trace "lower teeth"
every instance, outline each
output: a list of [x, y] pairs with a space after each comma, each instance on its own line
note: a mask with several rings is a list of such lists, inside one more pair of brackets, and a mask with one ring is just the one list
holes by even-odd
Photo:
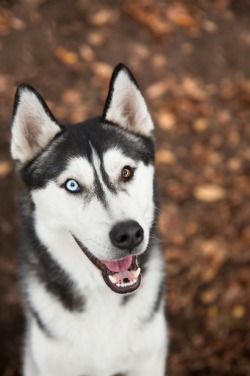
[[132, 285], [135, 284], [137, 280], [134, 280], [128, 283], [120, 283], [122, 284], [119, 283], [115, 285], [118, 287], [127, 287]]
[[[124, 277], [124, 279], [117, 273], [108, 276], [110, 281], [118, 287], [122, 287], [122, 288], [126, 287], [131, 286], [136, 283], [141, 270], [139, 267], [138, 269], [134, 271], [131, 271], [121, 272], [125, 274], [123, 277]], [[129, 280], [129, 282], [122, 282], [126, 277], [126, 280]], [[128, 275], [128, 273], [130, 273], [130, 277]], [[133, 279], [130, 279], [131, 277], [133, 277]]]

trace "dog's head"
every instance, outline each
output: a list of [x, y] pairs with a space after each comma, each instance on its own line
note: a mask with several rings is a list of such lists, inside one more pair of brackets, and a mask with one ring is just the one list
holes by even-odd
[[104, 280], [111, 289], [118, 293], [126, 293], [134, 291], [139, 286], [141, 277], [137, 257], [147, 249], [149, 243], [151, 230], [155, 220], [154, 187], [154, 149], [152, 137], [153, 124], [143, 97], [130, 71], [120, 63], [115, 69], [111, 79], [109, 92], [102, 116], [74, 125], [60, 125], [56, 120], [39, 94], [29, 85], [21, 85], [17, 90], [14, 107], [11, 150], [13, 157], [16, 161], [22, 178], [29, 192], [35, 207], [36, 219], [44, 228], [54, 234], [66, 233], [73, 238], [84, 253], [95, 266], [101, 270]]

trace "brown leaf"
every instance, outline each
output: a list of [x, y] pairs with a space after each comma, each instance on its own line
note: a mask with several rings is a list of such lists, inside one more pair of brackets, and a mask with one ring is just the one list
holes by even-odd
[[102, 26], [106, 24], [111, 20], [113, 16], [113, 12], [110, 11], [106, 9], [101, 9], [101, 10], [97, 12], [89, 17], [89, 20], [92, 25], [98, 26]]
[[164, 81], [165, 80], [161, 80], [149, 86], [146, 91], [146, 95], [151, 99], [155, 99], [160, 97], [169, 89], [169, 85], [168, 82]]
[[0, 164], [0, 178], [4, 178], [13, 171], [13, 163], [9, 160], [4, 160], [6, 161], [1, 161]]
[[104, 62], [93, 62], [95, 63], [91, 64], [91, 69], [93, 70], [95, 74], [103, 78], [109, 79], [108, 78], [111, 76], [113, 68], [112, 67], [112, 66]]
[[226, 191], [221, 187], [217, 185], [213, 184], [205, 184], [199, 186], [194, 189], [193, 193], [195, 198], [200, 201], [207, 202], [214, 202], [223, 199], [226, 195]]
[[176, 2], [167, 8], [167, 15], [170, 21], [177, 25], [182, 27], [187, 28], [195, 27], [197, 24], [197, 22], [193, 15], [190, 14], [188, 10], [183, 5]]
[[55, 48], [54, 52], [55, 56], [59, 59], [64, 63], [70, 65], [77, 63], [79, 59], [77, 54], [76, 53], [66, 49], [66, 48], [59, 46]]
[[164, 130], [169, 130], [173, 129], [176, 123], [176, 118], [174, 114], [168, 111], [160, 110], [156, 113], [156, 118], [160, 128]]
[[200, 83], [195, 79], [191, 77], [184, 77], [181, 86], [184, 93], [185, 94], [192, 99], [200, 101], [202, 101], [206, 98], [206, 94]]
[[169, 150], [163, 149], [159, 149], [156, 153], [156, 163], [169, 165], [175, 162], [175, 155]]
[[199, 132], [204, 132], [208, 127], [208, 120], [206, 118], [202, 117], [201, 118], [197, 118], [194, 122], [193, 124], [193, 128], [196, 132], [201, 133]]
[[153, 35], [157, 38], [161, 39], [169, 35], [170, 31], [170, 26], [164, 17], [159, 12], [156, 7], [143, 7], [143, 5], [138, 2], [132, 1], [126, 2], [125, 10], [132, 18], [142, 25], [149, 29]]
[[232, 314], [234, 318], [240, 319], [244, 317], [246, 313], [246, 308], [242, 305], [238, 305], [233, 308]]
[[93, 49], [87, 45], [82, 45], [80, 48], [79, 52], [81, 56], [84, 60], [88, 62], [92, 62], [95, 58], [95, 55]]
[[9, 33], [10, 27], [10, 13], [2, 8], [0, 10], [0, 35], [7, 35]]

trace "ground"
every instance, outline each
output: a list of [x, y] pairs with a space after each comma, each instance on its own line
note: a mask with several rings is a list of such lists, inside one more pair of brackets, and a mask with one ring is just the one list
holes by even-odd
[[167, 280], [167, 303], [166, 308], [171, 336], [169, 361], [167, 375], [172, 376], [250, 376], [250, 143], [250, 2], [246, 0], [155, 1], [151, 0], [129, 1], [51, 0], [1, 0], [0, 5], [0, 221], [0, 288], [0, 374], [4, 376], [19, 375], [21, 342], [23, 322], [19, 299], [17, 277], [19, 223], [16, 206], [21, 185], [16, 177], [9, 153], [10, 130], [12, 103], [16, 86], [22, 82], [29, 82], [45, 97], [59, 121], [77, 121], [101, 113], [111, 72], [116, 63], [125, 62], [134, 73], [144, 93], [156, 123], [156, 139], [157, 149], [156, 164], [162, 199], [162, 208], [159, 222], [166, 258]]

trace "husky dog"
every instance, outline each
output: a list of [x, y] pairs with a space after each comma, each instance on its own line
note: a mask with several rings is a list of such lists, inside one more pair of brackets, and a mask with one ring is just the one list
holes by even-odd
[[40, 95], [29, 85], [23, 84], [18, 87], [14, 104], [11, 151], [26, 189], [20, 201], [22, 221], [21, 278], [24, 305], [27, 322], [23, 361], [23, 375], [30, 376], [109, 376], [121, 373], [127, 376], [164, 376], [167, 347], [167, 331], [164, 313], [164, 260], [158, 243], [155, 226], [157, 210], [157, 199], [154, 172], [154, 147], [152, 135], [153, 124], [144, 99], [133, 76], [126, 66], [119, 64], [114, 70], [107, 99], [102, 116], [90, 119], [75, 125], [59, 124]]

